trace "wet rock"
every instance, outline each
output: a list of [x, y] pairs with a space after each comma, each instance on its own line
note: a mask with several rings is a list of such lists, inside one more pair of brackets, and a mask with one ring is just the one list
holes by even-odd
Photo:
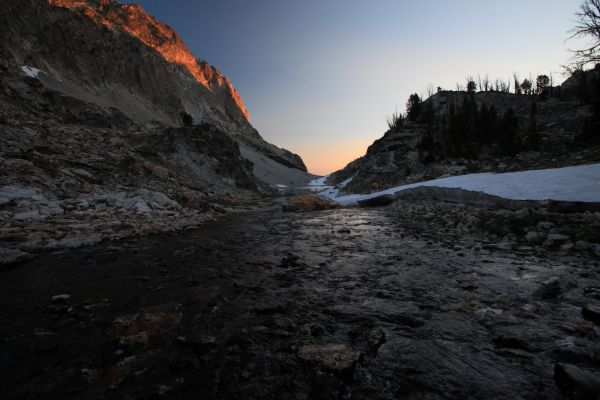
[[8, 266], [25, 261], [33, 257], [28, 253], [16, 249], [12, 249], [4, 248], [0, 247], [0, 267]]
[[284, 311], [285, 309], [285, 303], [281, 303], [276, 301], [260, 301], [254, 304], [254, 310], [259, 314], [271, 314]]
[[561, 294], [562, 288], [561, 281], [558, 279], [553, 279], [544, 283], [537, 289], [533, 293], [533, 297], [537, 299], [546, 300], [554, 299]]
[[594, 304], [588, 304], [582, 307], [582, 315], [585, 319], [593, 322], [597, 325], [600, 325], [600, 305]]
[[575, 242], [575, 249], [578, 250], [587, 250], [592, 249], [592, 245], [588, 242], [581, 240], [579, 240]]
[[374, 328], [369, 334], [368, 338], [368, 342], [369, 348], [373, 350], [377, 350], [386, 340], [386, 335], [384, 330], [380, 328]]
[[316, 364], [328, 370], [336, 372], [341, 372], [353, 369], [355, 364], [360, 357], [360, 352], [352, 349], [344, 344], [325, 344], [321, 345], [305, 345], [300, 348], [298, 352], [298, 357], [307, 362]]
[[71, 248], [75, 248], [83, 246], [86, 246], [98, 243], [102, 241], [103, 237], [100, 233], [94, 233], [96, 234], [77, 236], [69, 236], [62, 239], [53, 243], [48, 247], [54, 247], [58, 248], [62, 247]]
[[600, 374], [596, 371], [593, 372], [570, 364], [556, 364], [554, 371], [554, 379], [561, 392], [566, 398], [574, 400], [600, 400]]
[[551, 247], [559, 245], [569, 240], [569, 236], [564, 235], [560, 234], [549, 234], [543, 244], [543, 245], [547, 247]]
[[[520, 393], [514, 397], [535, 398], [534, 394], [543, 384], [532, 389], [533, 381], [540, 378], [525, 371], [521, 375], [509, 372], [512, 363], [503, 357], [475, 349], [464, 343], [444, 340], [421, 339], [417, 340], [404, 337], [394, 337], [379, 347], [377, 356], [370, 364], [370, 369], [373, 376], [372, 381], [393, 393], [399, 393], [407, 388], [411, 388], [417, 399], [438, 399], [445, 398], [475, 399], [506, 398], [507, 393]], [[537, 392], [537, 398], [554, 398]], [[449, 396], [440, 396], [440, 392]]]
[[304, 212], [320, 210], [327, 210], [332, 209], [339, 208], [339, 204], [335, 202], [325, 198], [312, 194], [303, 195], [293, 196], [287, 199], [285, 204], [283, 204], [283, 211]]
[[592, 287], [588, 287], [584, 288], [584, 295], [587, 297], [589, 297], [600, 300], [600, 287], [594, 287], [596, 286]]

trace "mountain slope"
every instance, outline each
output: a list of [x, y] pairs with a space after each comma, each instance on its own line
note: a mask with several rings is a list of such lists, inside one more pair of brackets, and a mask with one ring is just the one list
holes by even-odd
[[306, 167], [299, 157], [265, 142], [250, 124], [248, 113], [239, 95], [229, 80], [216, 69], [205, 62], [197, 60], [173, 30], [147, 14], [138, 5], [122, 5], [110, 0], [46, 0], [8, 0], [0, 13], [0, 33], [2, 62], [6, 68], [16, 72], [21, 66], [34, 67], [42, 71], [37, 77], [47, 88], [98, 106], [104, 109], [115, 108], [140, 125], [157, 124], [176, 126], [182, 124], [182, 112], [191, 115], [195, 123], [209, 122], [225, 132], [250, 145], [267, 156], [285, 160], [286, 165], [305, 171]]
[[206, 62], [197, 61], [173, 30], [148, 15], [139, 6], [124, 6], [112, 1], [30, 0], [4, 0], [0, 9], [0, 247], [30, 251], [41, 248], [72, 247], [135, 234], [173, 230], [194, 226], [227, 210], [255, 199], [257, 195], [274, 193], [274, 184], [303, 184], [311, 178], [300, 157], [263, 140], [250, 123], [246, 108], [229, 80]]

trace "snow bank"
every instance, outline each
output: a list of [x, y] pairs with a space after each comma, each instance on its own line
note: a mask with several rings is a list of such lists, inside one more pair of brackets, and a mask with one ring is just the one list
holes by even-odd
[[339, 195], [339, 186], [344, 187], [351, 179], [342, 183], [335, 188], [322, 191], [319, 195], [329, 198], [343, 205], [347, 205], [386, 194], [391, 195], [404, 190], [424, 186], [431, 186], [462, 189], [479, 192], [514, 200], [546, 200], [592, 202], [600, 202], [600, 163], [552, 169], [547, 169], [505, 173], [483, 173], [449, 177], [394, 187], [383, 191], [369, 194], [359, 194]]

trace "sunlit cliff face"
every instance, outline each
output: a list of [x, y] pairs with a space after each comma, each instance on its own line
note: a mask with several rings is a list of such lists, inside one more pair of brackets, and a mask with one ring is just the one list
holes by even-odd
[[223, 76], [217, 69], [204, 62], [199, 62], [190, 51], [175, 31], [165, 24], [148, 15], [140, 6], [135, 4], [127, 5], [122, 5], [110, 0], [47, 0], [50, 4], [82, 13], [97, 23], [115, 31], [125, 31], [162, 55], [166, 61], [182, 66], [201, 84], [213, 92], [225, 92], [230, 96], [245, 118], [248, 123], [250, 118], [241, 98], [227, 77]]

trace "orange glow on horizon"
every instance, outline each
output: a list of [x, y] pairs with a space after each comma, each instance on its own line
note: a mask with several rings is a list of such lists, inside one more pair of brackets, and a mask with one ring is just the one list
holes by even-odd
[[350, 162], [364, 155], [368, 146], [372, 144], [372, 138], [363, 138], [352, 140], [346, 140], [342, 143], [329, 143], [325, 142], [312, 146], [295, 147], [296, 152], [302, 157], [310, 173], [321, 176], [327, 175], [343, 168]]

